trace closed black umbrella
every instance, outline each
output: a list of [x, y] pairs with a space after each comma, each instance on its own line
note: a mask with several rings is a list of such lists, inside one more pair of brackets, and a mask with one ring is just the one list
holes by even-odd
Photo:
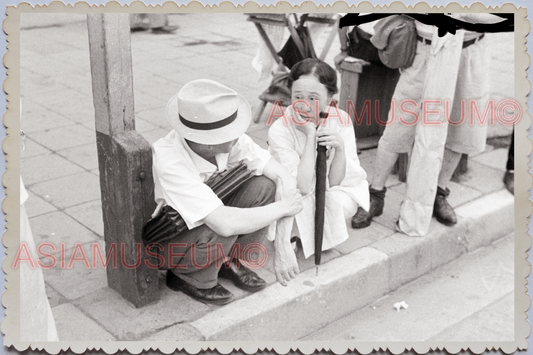
[[[163, 244], [167, 243], [172, 240], [178, 235], [188, 229], [186, 223], [178, 212], [170, 206], [163, 206], [160, 204], [152, 219], [151, 219], [144, 225], [142, 237], [145, 246], [156, 243]], [[222, 200], [229, 196], [247, 181], [253, 177], [253, 173], [249, 170], [244, 162], [240, 162], [237, 166], [231, 169], [217, 175], [213, 175], [205, 184], [210, 187], [217, 196]]]
[[[318, 276], [318, 267], [321, 262], [321, 256], [323, 239], [325, 207], [326, 189], [326, 176], [327, 172], [326, 155], [327, 150], [326, 146], [317, 145], [316, 174], [315, 199], [315, 257], [316, 273]], [[320, 114], [320, 118], [325, 119], [327, 118], [327, 113], [321, 112]]]

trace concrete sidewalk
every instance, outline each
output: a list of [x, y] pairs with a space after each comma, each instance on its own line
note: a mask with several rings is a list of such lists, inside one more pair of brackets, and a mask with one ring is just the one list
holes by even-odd
[[[105, 270], [101, 268], [87, 268], [79, 261], [70, 269], [57, 267], [44, 271], [47, 290], [61, 340], [293, 340], [301, 338], [327, 323], [361, 307], [407, 282], [459, 256], [513, 231], [513, 198], [503, 187], [507, 147], [496, 140], [484, 153], [469, 158], [469, 172], [451, 184], [450, 202], [458, 213], [459, 223], [451, 229], [432, 221], [432, 234], [423, 238], [409, 238], [393, 231], [405, 187], [393, 175], [389, 180], [385, 211], [370, 227], [360, 230], [350, 229], [350, 240], [323, 255], [319, 276], [315, 276], [312, 258], [305, 260], [299, 255], [301, 274], [286, 289], [276, 284], [271, 260], [259, 273], [272, 285], [260, 293], [249, 294], [222, 280], [222, 284], [236, 294], [238, 301], [223, 307], [209, 306], [195, 301], [181, 293], [171, 291], [161, 282], [161, 301], [137, 310], [107, 286]], [[26, 207], [36, 242], [64, 243], [69, 257], [75, 245], [81, 243], [88, 256], [94, 243], [104, 245], [87, 30], [83, 18], [60, 14], [39, 21], [26, 14], [21, 19], [21, 63], [22, 129], [26, 133], [25, 148], [21, 153], [21, 175], [30, 194]], [[156, 35], [145, 31], [131, 35], [135, 98], [136, 128], [150, 143], [167, 134], [170, 129], [164, 114], [165, 102], [188, 81], [199, 78], [211, 78], [231, 87], [243, 95], [255, 109], [259, 105], [258, 95], [268, 86], [268, 82], [260, 82], [251, 64], [259, 39], [256, 29], [242, 14], [222, 14], [212, 17], [200, 14], [170, 15], [170, 22], [181, 27], [174, 35]], [[502, 53], [493, 53], [491, 69], [494, 84], [491, 94], [495, 99], [513, 97], [512, 52], [503, 50], [508, 42], [506, 35], [488, 35], [486, 39], [498, 43]], [[267, 126], [264, 119], [258, 124], [252, 124], [248, 133], [261, 146], [266, 147]], [[371, 176], [375, 150], [364, 150], [360, 156], [362, 165]], [[330, 63], [340, 49], [336, 40], [326, 60]], [[509, 134], [509, 129], [498, 127], [493, 132]], [[324, 35], [315, 44], [320, 48]], [[200, 26], [208, 20], [209, 26]]]

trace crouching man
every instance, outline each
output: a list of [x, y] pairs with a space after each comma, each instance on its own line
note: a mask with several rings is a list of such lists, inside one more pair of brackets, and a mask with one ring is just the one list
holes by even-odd
[[[239, 261], [247, 258], [242, 252], [251, 243], [262, 243], [269, 225], [273, 222], [296, 214], [302, 209], [301, 195], [297, 192], [293, 178], [263, 149], [253, 142], [251, 138], [244, 134], [250, 123], [252, 115], [250, 107], [246, 100], [233, 90], [215, 81], [203, 79], [189, 82], [167, 103], [166, 115], [173, 129], [166, 137], [160, 139], [153, 144], [153, 167], [156, 203], [171, 207], [178, 212], [186, 223], [187, 229], [172, 236], [169, 241], [159, 245], [159, 254], [166, 256], [161, 269], [167, 269], [167, 286], [176, 291], [181, 291], [201, 302], [213, 304], [226, 304], [234, 299], [233, 294], [218, 283], [218, 277], [228, 278], [238, 287], [247, 291], [256, 292], [266, 287], [266, 282]], [[243, 161], [254, 176], [223, 201], [204, 183], [212, 176], [237, 166]], [[298, 265], [289, 241], [276, 240], [275, 270], [278, 281], [284, 285], [298, 273]]]

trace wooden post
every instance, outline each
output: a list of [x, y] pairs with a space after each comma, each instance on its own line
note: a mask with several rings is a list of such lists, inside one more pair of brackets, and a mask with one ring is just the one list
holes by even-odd
[[118, 255], [116, 266], [107, 264], [108, 285], [136, 307], [140, 307], [159, 299], [157, 269], [149, 268], [144, 261], [147, 260], [141, 238], [142, 226], [149, 218], [155, 207], [153, 181], [151, 166], [152, 160], [150, 145], [135, 129], [130, 31], [128, 14], [87, 14], [93, 94], [96, 122], [96, 131], [106, 252]]
[[[345, 60], [340, 64], [341, 72], [341, 87], [339, 97], [339, 108], [347, 112], [347, 101], [351, 102], [353, 108], [355, 109], [357, 99], [359, 84], [359, 77], [363, 70], [363, 66], [361, 61], [349, 61]], [[355, 125], [354, 117], [351, 117], [354, 122]]]

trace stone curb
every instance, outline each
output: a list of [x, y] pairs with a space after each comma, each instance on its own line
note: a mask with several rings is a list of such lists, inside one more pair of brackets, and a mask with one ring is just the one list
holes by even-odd
[[264, 290], [208, 314], [190, 324], [207, 340], [285, 341], [299, 339], [350, 313], [362, 308], [379, 298], [424, 274], [455, 259], [461, 255], [491, 243], [497, 239], [512, 232], [514, 225], [514, 198], [505, 189], [482, 197], [457, 208], [458, 224], [452, 227], [446, 227], [433, 220], [430, 233], [427, 237], [415, 238], [396, 233], [373, 244], [333, 260], [321, 266], [317, 277], [314, 268], [302, 273], [286, 287], [276, 283]]

